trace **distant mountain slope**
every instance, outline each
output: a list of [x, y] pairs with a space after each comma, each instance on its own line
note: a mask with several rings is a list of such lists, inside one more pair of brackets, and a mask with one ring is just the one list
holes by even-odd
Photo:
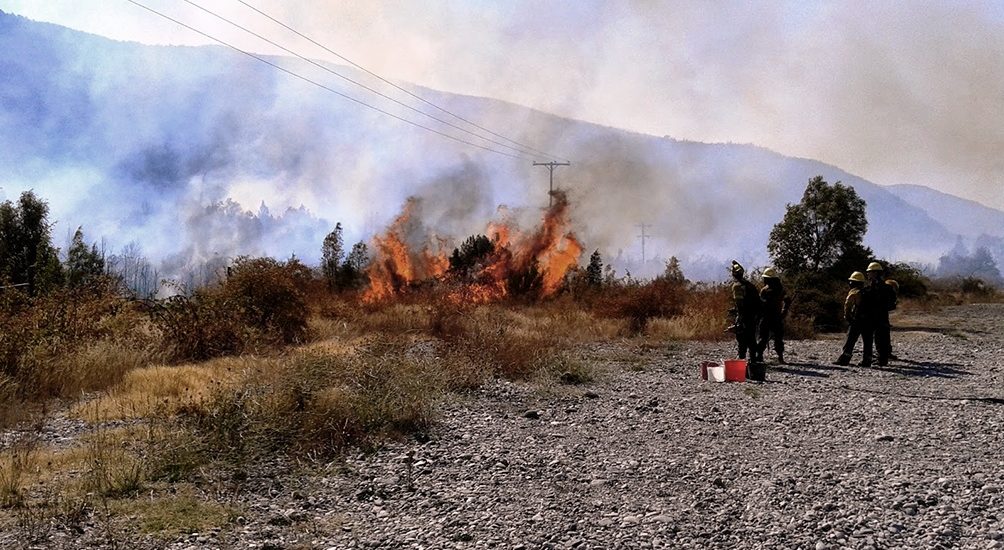
[[[395, 214], [408, 194], [424, 197], [422, 220], [438, 234], [460, 238], [481, 230], [499, 203], [522, 208], [529, 219], [546, 200], [547, 173], [526, 160], [513, 160], [458, 144], [375, 113], [222, 47], [155, 47], [115, 41], [0, 13], [0, 156], [0, 200], [32, 187], [51, 203], [59, 234], [82, 224], [89, 238], [105, 237], [113, 248], [135, 239], [150, 255], [190, 262], [245, 253], [295, 254], [310, 261], [317, 257], [323, 235], [339, 220], [346, 226], [347, 240], [368, 237]], [[798, 201], [807, 181], [816, 174], [854, 186], [868, 203], [869, 230], [865, 241], [881, 256], [929, 261], [954, 245], [958, 231], [947, 229], [939, 213], [912, 203], [900, 194], [817, 161], [788, 157], [752, 145], [697, 143], [650, 136], [558, 117], [506, 102], [415, 88], [424, 95], [479, 123], [571, 159], [572, 166], [555, 171], [557, 184], [570, 190], [577, 231], [589, 250], [599, 247], [607, 258], [639, 256], [636, 223], [652, 223], [649, 257], [674, 255], [716, 266], [714, 273], [687, 273], [695, 277], [721, 276], [717, 262], [735, 257], [761, 266], [768, 261], [765, 246], [770, 229], [783, 216], [785, 204]], [[362, 92], [295, 59], [270, 58], [346, 93], [363, 98]], [[365, 99], [409, 119], [416, 115], [372, 96]], [[338, 66], [339, 71], [362, 80], [366, 76]]]
[[924, 186], [904, 184], [886, 186], [891, 192], [913, 206], [922, 209], [948, 230], [963, 236], [975, 238], [985, 234], [994, 237], [1004, 237], [1004, 211], [991, 208], [976, 202], [938, 191]]

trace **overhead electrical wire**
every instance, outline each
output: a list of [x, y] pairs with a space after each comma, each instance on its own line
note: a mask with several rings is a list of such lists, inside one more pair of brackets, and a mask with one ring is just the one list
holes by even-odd
[[478, 134], [448, 121], [425, 112], [340, 73], [300, 54], [209, 9], [191, 0], [181, 0], [186, 3], [257, 38], [339, 78], [340, 78], [423, 116], [487, 142], [525, 155], [543, 158], [550, 158], [543, 154], [534, 153]]
[[422, 97], [386, 78], [368, 69], [326, 46], [260, 9], [243, 0], [236, 1], [318, 47], [356, 68], [410, 96], [415, 99], [474, 127], [522, 148], [548, 158], [564, 161], [569, 161], [567, 159], [542, 151], [524, 143], [517, 141], [495, 132]]
[[527, 157], [498, 150], [460, 138], [395, 114], [332, 88], [268, 60], [260, 56], [242, 49], [148, 6], [136, 0], [124, 0], [189, 30], [240, 53], [272, 67], [289, 75], [318, 87], [355, 103], [413, 126], [420, 128], [456, 142], [507, 157], [524, 160], [533, 160]]

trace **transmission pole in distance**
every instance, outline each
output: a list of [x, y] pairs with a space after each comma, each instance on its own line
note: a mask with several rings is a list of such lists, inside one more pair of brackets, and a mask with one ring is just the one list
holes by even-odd
[[641, 232], [639, 236], [641, 240], [642, 264], [642, 269], [643, 271], [646, 260], [646, 256], [645, 247], [646, 239], [652, 235], [646, 234], [646, 229], [653, 226], [650, 224], [646, 224], [643, 223], [635, 225], [640, 228]]
[[555, 168], [559, 166], [570, 166], [570, 162], [559, 162], [552, 161], [548, 162], [533, 162], [533, 166], [546, 166], [549, 171], [549, 209], [552, 205], [553, 201], [553, 176]]

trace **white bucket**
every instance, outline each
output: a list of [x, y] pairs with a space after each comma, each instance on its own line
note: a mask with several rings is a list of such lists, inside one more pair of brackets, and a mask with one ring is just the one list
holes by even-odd
[[725, 367], [721, 365], [717, 365], [715, 366], [709, 366], [707, 369], [708, 376], [708, 380], [714, 382], [725, 382]]

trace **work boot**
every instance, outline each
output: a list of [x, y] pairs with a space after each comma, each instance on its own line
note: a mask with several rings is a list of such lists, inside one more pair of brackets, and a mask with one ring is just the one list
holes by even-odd
[[838, 359], [834, 363], [835, 365], [844, 366], [848, 366], [850, 363], [851, 356], [847, 354], [841, 354]]
[[787, 364], [784, 358], [783, 352], [777, 352], [777, 362], [778, 364], [783, 365]]

